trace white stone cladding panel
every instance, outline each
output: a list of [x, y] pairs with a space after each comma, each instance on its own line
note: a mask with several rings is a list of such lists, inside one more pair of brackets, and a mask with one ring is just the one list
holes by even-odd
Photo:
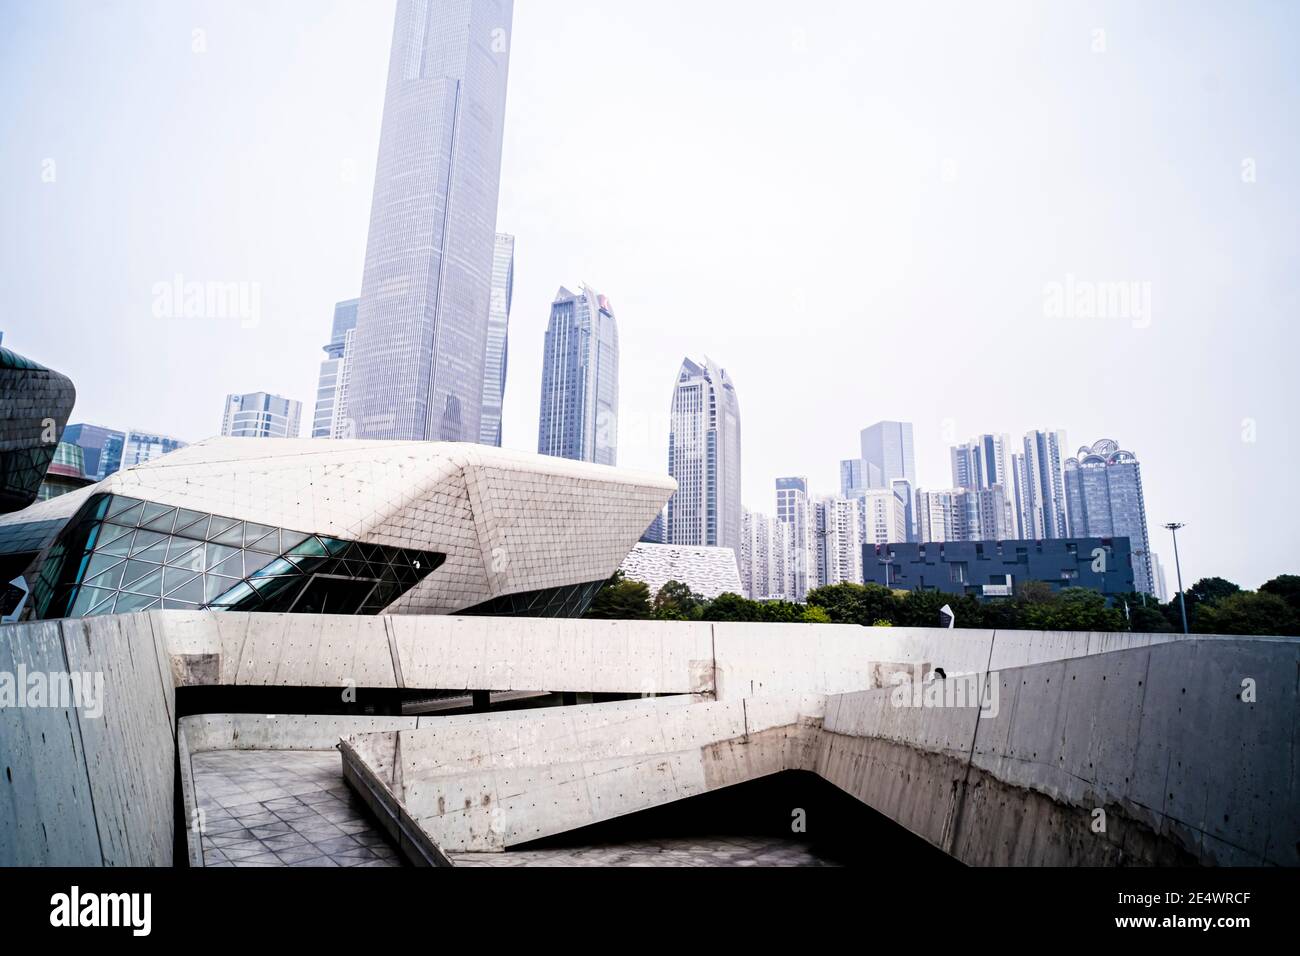
[[496, 596], [596, 581], [611, 575], [676, 487], [671, 478], [563, 459], [458, 443], [223, 438], [208, 440], [108, 477], [95, 490], [341, 539], [445, 553], [446, 562], [389, 608], [391, 612], [437, 614], [468, 608]]
[[723, 593], [742, 594], [742, 585], [735, 552], [731, 548], [683, 546], [640, 542], [636, 544], [623, 561], [621, 569], [628, 578], [646, 583], [653, 598], [667, 581], [673, 580], [686, 584], [695, 592], [706, 598], [712, 599]]

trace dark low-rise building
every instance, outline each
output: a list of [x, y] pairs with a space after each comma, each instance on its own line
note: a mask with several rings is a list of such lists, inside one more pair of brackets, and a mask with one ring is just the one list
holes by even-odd
[[908, 543], [864, 545], [864, 581], [902, 590], [932, 590], [956, 595], [971, 594], [981, 599], [1011, 596], [1019, 586], [1031, 581], [1044, 582], [1056, 590], [1071, 586], [1095, 589], [1109, 598], [1134, 591], [1134, 576], [1128, 537], [1096, 538]]

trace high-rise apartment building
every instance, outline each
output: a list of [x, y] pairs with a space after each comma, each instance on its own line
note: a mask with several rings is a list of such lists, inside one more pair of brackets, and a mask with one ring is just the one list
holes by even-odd
[[301, 402], [263, 392], [241, 394], [229, 394], [226, 398], [220, 435], [232, 437], [278, 438], [299, 438], [301, 411]]
[[791, 548], [788, 524], [765, 514], [744, 509], [742, 517], [742, 542], [738, 562], [744, 596], [754, 600], [794, 600], [791, 596], [792, 577], [790, 571]]
[[996, 485], [990, 488], [959, 488], [917, 491], [918, 542], [996, 541], [1014, 539], [1014, 533], [1007, 525], [1006, 498], [1002, 486]]
[[878, 488], [868, 489], [855, 496], [860, 505], [860, 539], [865, 544], [903, 543], [908, 540], [906, 491], [901, 484], [890, 488]]
[[1014, 482], [1012, 476], [1012, 456], [1009, 436], [1002, 434], [985, 434], [950, 449], [953, 487], [973, 489], [990, 489], [996, 486], [1002, 487], [1005, 515], [995, 524], [1004, 531], [998, 538], [1020, 537], [1017, 514], [1014, 501]]
[[501, 419], [507, 369], [508, 345], [508, 330], [513, 288], [515, 239], [512, 235], [496, 233], [495, 240], [482, 395], [482, 408], [479, 443], [501, 447]]
[[671, 405], [668, 459], [669, 473], [678, 483], [678, 489], [669, 500], [667, 530], [668, 544], [730, 547], [739, 552], [741, 533], [741, 423], [736, 390], [726, 371], [706, 357], [702, 365], [685, 358], [679, 372]]
[[482, 393], [487, 346], [513, 0], [398, 0], [393, 34], [355, 340], [349, 412], [358, 438], [478, 442], [481, 436]]
[[1018, 510], [1019, 534], [1025, 539], [1036, 540], [1068, 537], [1068, 530], [1062, 449], [1065, 445], [1064, 431], [1039, 431], [1028, 432], [1023, 439], [1023, 455], [1013, 457], [1014, 496]]
[[1149, 594], [1157, 594], [1139, 462], [1134, 454], [1124, 450], [1114, 440], [1104, 439], [1078, 449], [1077, 456], [1067, 459], [1064, 465], [1064, 480], [1069, 506], [1070, 535], [1074, 537], [1128, 537], [1136, 589]]
[[817, 553], [817, 584], [823, 586], [844, 582], [863, 583], [860, 499], [826, 495], [814, 503]]
[[537, 451], [542, 454], [609, 465], [617, 464], [618, 361], [619, 357], [617, 323], [607, 298], [585, 288], [576, 293], [561, 287], [552, 305], [544, 346]]
[[359, 299], [341, 301], [335, 305], [330, 341], [323, 347], [327, 357], [321, 364], [320, 369], [316, 403], [313, 417], [311, 438], [345, 437], [338, 434], [341, 421], [346, 419], [346, 406], [339, 393], [339, 384], [352, 357], [351, 347], [355, 340], [349, 333], [355, 331]]
[[817, 586], [816, 524], [808, 491], [808, 486], [806, 477], [793, 476], [776, 478], [776, 515], [778, 522], [786, 526], [787, 545], [789, 556], [787, 560], [788, 595], [790, 600], [802, 602], [809, 591]]

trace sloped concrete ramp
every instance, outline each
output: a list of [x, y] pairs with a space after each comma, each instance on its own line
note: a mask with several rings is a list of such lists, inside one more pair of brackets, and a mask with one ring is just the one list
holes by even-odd
[[980, 865], [1299, 865], [1300, 785], [1296, 762], [1298, 641], [1268, 638], [1167, 642], [896, 687], [826, 695], [769, 695], [713, 700], [696, 695], [502, 715], [452, 718], [423, 727], [350, 735], [340, 744], [344, 772], [417, 863], [447, 864], [451, 853], [492, 852], [785, 770], [811, 770], [964, 863]]

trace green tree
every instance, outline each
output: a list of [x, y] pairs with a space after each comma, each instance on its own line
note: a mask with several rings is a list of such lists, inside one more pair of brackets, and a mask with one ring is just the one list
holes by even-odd
[[705, 607], [701, 619], [711, 621], [752, 622], [761, 620], [760, 602], [752, 601], [729, 591], [718, 596]]
[[1288, 574], [1284, 574], [1273, 579], [1260, 586], [1259, 591], [1266, 594], [1271, 594], [1280, 598], [1287, 602], [1296, 613], [1300, 615], [1300, 576]]
[[802, 621], [809, 623], [831, 623], [830, 617], [824, 608], [814, 605], [808, 605], [804, 607], [802, 614]]
[[979, 612], [973, 598], [968, 603], [964, 598], [938, 591], [924, 591], [919, 590], [909, 592], [898, 602], [897, 609], [892, 619], [896, 625], [910, 627], [946, 627], [941, 610], [947, 604], [955, 615], [955, 627], [979, 626], [965, 619], [972, 616], [979, 617]]
[[585, 618], [632, 620], [649, 619], [652, 612], [649, 589], [645, 583], [625, 578], [620, 569], [610, 578], [596, 595], [584, 616]]
[[1290, 604], [1273, 592], [1237, 592], [1222, 598], [1214, 603], [1203, 604], [1198, 609], [1195, 632], [1207, 634], [1258, 635], [1278, 635], [1293, 636], [1300, 635], [1300, 618]]
[[880, 585], [845, 582], [810, 590], [807, 598], [808, 604], [823, 608], [832, 622], [869, 625], [878, 620], [893, 620], [897, 612], [897, 600], [893, 592]]
[[1234, 594], [1241, 592], [1241, 587], [1221, 577], [1207, 577], [1198, 581], [1188, 590], [1189, 608], [1193, 601], [1197, 604], [1214, 604]]
[[694, 620], [700, 618], [703, 608], [708, 602], [700, 595], [692, 591], [688, 585], [675, 580], [670, 580], [663, 585], [655, 596], [653, 604], [653, 615], [656, 619], [667, 620]]

